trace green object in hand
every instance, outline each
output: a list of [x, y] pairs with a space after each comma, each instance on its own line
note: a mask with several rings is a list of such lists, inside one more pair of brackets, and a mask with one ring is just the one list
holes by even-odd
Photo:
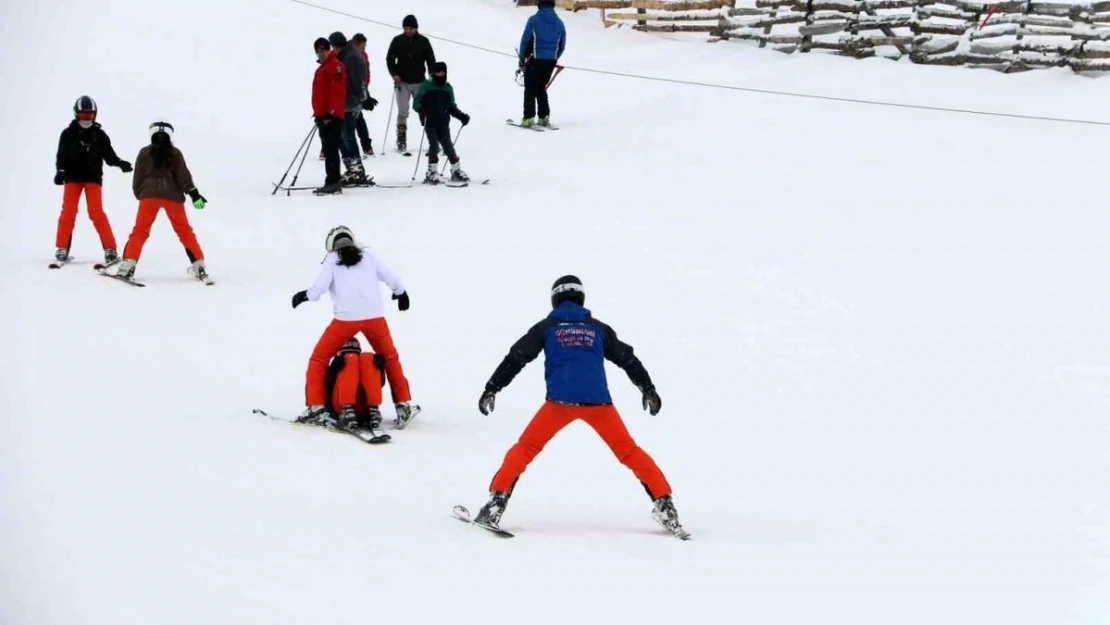
[[193, 201], [194, 208], [199, 209], [203, 209], [206, 204], [204, 198], [199, 197]]

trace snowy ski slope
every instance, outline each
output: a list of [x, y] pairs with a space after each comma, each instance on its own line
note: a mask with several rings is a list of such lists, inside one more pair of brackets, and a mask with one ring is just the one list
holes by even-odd
[[[3, 428], [0, 432], [0, 623], [44, 625], [387, 623], [744, 623], [752, 625], [1105, 625], [1110, 622], [1110, 393], [1104, 157], [1108, 129], [776, 97], [565, 71], [551, 90], [557, 133], [540, 135], [503, 124], [520, 113], [514, 60], [434, 40], [464, 110], [473, 116], [458, 145], [464, 168], [488, 187], [351, 190], [339, 198], [269, 195], [310, 125], [311, 40], [337, 29], [369, 36], [377, 110], [370, 116], [376, 145], [386, 128], [385, 48], [405, 13], [416, 13], [425, 32], [511, 52], [529, 13], [505, 0], [329, 0], [331, 7], [397, 24], [393, 30], [276, 0], [167, 2], [60, 0], [4, 4], [2, 166]], [[513, 340], [547, 312], [547, 288], [564, 272], [584, 278], [588, 305], [633, 345], [658, 384], [664, 411], [650, 418], [621, 371], [609, 369], [614, 396], [635, 437], [667, 473], [690, 543], [660, 533], [642, 489], [585, 425], [573, 425], [551, 443], [522, 479], [502, 523], [518, 537], [502, 541], [450, 518], [452, 504], [481, 505], [494, 470], [543, 397], [542, 364], [532, 363], [484, 418], [475, 406], [483, 384]], [[1110, 82], [1054, 71], [1013, 75], [772, 52], [602, 29], [596, 15], [561, 13], [569, 28], [567, 64], [771, 89], [1105, 121]], [[306, 357], [331, 314], [327, 301], [291, 310], [289, 297], [315, 277], [328, 227], [348, 224], [406, 279], [413, 309], [389, 316], [422, 415], [386, 447], [286, 426], [251, 415], [254, 406], [289, 416], [301, 408]], [[185, 275], [186, 258], [164, 217], [157, 222], [137, 271], [149, 288], [135, 290], [93, 274], [98, 242], [82, 207], [73, 248], [79, 263], [48, 272], [61, 191], [50, 183], [57, 137], [83, 92], [98, 99], [101, 121], [123, 158], [134, 159], [154, 117], [168, 117], [209, 207], [189, 213], [217, 285], [207, 288]], [[129, 176], [107, 169], [103, 203], [122, 246], [135, 216]], [[415, 161], [390, 154], [366, 162], [379, 182], [408, 182]], [[300, 182], [320, 183], [323, 166], [312, 157]]]

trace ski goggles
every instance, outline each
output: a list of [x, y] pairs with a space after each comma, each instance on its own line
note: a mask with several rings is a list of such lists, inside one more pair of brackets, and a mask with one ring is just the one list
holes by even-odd
[[96, 112], [92, 111], [82, 111], [76, 113], [76, 119], [83, 121], [92, 121], [96, 119]]

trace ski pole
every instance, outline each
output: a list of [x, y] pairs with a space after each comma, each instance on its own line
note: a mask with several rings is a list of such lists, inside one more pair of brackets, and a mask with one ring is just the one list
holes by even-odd
[[545, 87], [545, 90], [551, 87], [555, 79], [564, 68], [562, 65], [556, 65], [554, 74], [553, 75]]
[[416, 158], [416, 163], [412, 177], [410, 186], [414, 186], [417, 172], [421, 163], [420, 157], [422, 152], [422, 148], [425, 136], [425, 132], [422, 126], [421, 138], [417, 153], [415, 154]]
[[[314, 124], [313, 130], [309, 136], [309, 142], [305, 147], [301, 156], [301, 161], [298, 166], [290, 186], [291, 187], [295, 186], [300, 173], [311, 147], [311, 139], [312, 135], [318, 132], [318, 128]], [[287, 191], [287, 196], [291, 195], [291, 191]]]
[[312, 128], [302, 143], [293, 157], [286, 171], [279, 182], [275, 187], [272, 195], [276, 194], [277, 190], [281, 187], [297, 159], [301, 155], [301, 151], [306, 149], [306, 144], [310, 143], [312, 137], [317, 130], [317, 126], [313, 124]]
[[[462, 131], [465, 126], [460, 126], [453, 141], [452, 145], [457, 148], [457, 144]], [[444, 165], [440, 172], [441, 176], [445, 173], [449, 160], [443, 164]]]
[[391, 100], [389, 112], [387, 115], [387, 126], [383, 140], [380, 148], [385, 155], [389, 131], [393, 114], [394, 105], [399, 94], [399, 87], [395, 87], [395, 95]]

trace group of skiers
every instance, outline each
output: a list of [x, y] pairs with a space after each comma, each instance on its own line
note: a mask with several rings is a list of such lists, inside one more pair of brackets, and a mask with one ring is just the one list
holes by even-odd
[[[556, 434], [580, 418], [598, 433], [621, 463], [631, 470], [653, 501], [652, 517], [665, 528], [685, 539], [665, 476], [650, 456], [635, 443], [612, 401], [604, 366], [606, 359], [624, 370], [642, 394], [642, 407], [655, 416], [663, 404], [644, 365], [611, 327], [594, 318], [585, 305], [585, 288], [577, 276], [565, 275], [550, 288], [550, 312], [514, 344], [489, 379], [477, 403], [483, 416], [493, 412], [496, 395], [542, 352], [545, 356], [546, 400], [507, 454], [489, 486], [489, 499], [472, 521], [496, 530], [522, 473]], [[379, 283], [387, 284], [400, 311], [409, 310], [409, 295], [400, 277], [357, 239], [349, 228], [337, 225], [325, 237], [326, 256], [313, 285], [292, 295], [292, 308], [330, 293], [334, 318], [317, 341], [308, 362], [305, 379], [305, 408], [297, 422], [375, 432], [372, 442], [389, 438], [381, 434], [383, 387], [388, 379], [398, 428], [404, 428], [418, 412], [387, 322]], [[181, 153], [172, 143], [173, 127], [163, 119], [150, 124], [151, 143], [140, 151], [134, 170], [133, 189], [139, 204], [138, 217], [121, 259], [101, 202], [102, 163], [131, 173], [131, 164], [118, 158], [96, 118], [96, 103], [83, 95], [74, 106], [75, 119], [60, 137], [55, 183], [66, 186], [57, 236], [57, 260], [67, 260], [78, 200], [83, 192], [104, 249], [106, 264], [120, 263], [118, 274], [130, 278], [157, 213], [164, 208], [190, 259], [193, 271], [205, 275], [204, 258], [183, 208], [184, 195], [189, 195], [198, 210], [207, 202], [197, 190]], [[323, 147], [327, 178], [319, 193], [339, 193], [343, 185], [368, 183], [360, 152], [373, 154], [363, 114], [378, 104], [369, 94], [370, 74], [365, 35], [357, 34], [349, 41], [340, 31], [313, 42], [319, 64], [312, 91], [313, 112]], [[386, 57], [397, 101], [397, 148], [406, 150], [409, 104], [418, 114], [429, 144], [427, 181], [438, 181], [436, 167], [440, 148], [448, 155], [454, 180], [466, 180], [448, 130], [451, 116], [466, 126], [470, 117], [458, 109], [445, 63], [436, 60], [430, 41], [419, 33], [417, 19], [410, 14], [402, 21], [404, 32], [393, 39]], [[529, 19], [519, 46], [520, 66], [526, 76], [523, 126], [551, 124], [546, 88], [566, 42], [565, 28], [554, 11], [554, 0], [540, 0], [538, 12]], [[363, 351], [357, 335], [365, 337], [373, 351]], [[340, 175], [340, 154], [347, 172]]]
[[[118, 157], [106, 132], [97, 121], [98, 105], [92, 97], [83, 94], [73, 105], [74, 120], [61, 132], [56, 158], [54, 183], [64, 187], [62, 208], [56, 232], [55, 268], [71, 260], [72, 237], [81, 196], [85, 196], [88, 214], [98, 233], [104, 254], [104, 268], [119, 265], [114, 275], [126, 279], [132, 278], [151, 227], [159, 212], [164, 210], [190, 261], [189, 272], [204, 281], [208, 278], [203, 252], [189, 222], [184, 203], [187, 194], [196, 209], [203, 209], [208, 202], [198, 191], [182, 153], [172, 142], [174, 126], [162, 118], [148, 125], [150, 144], [140, 150], [134, 165]], [[102, 200], [103, 164], [118, 168], [124, 173], [132, 173], [132, 190], [139, 203], [135, 223], [121, 258]]]

